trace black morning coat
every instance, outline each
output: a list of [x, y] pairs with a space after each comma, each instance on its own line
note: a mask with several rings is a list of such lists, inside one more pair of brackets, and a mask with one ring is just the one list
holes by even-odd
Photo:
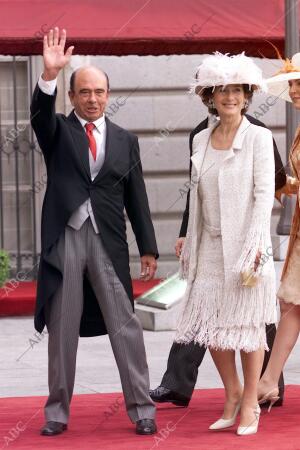
[[[135, 235], [140, 255], [151, 254], [158, 257], [155, 235], [150, 213], [140, 160], [138, 140], [136, 136], [114, 124], [106, 118], [106, 136], [105, 159], [103, 166], [93, 181], [91, 179], [89, 165], [89, 145], [85, 131], [73, 111], [68, 117], [55, 113], [56, 93], [52, 96], [43, 93], [37, 85], [34, 92], [31, 105], [31, 122], [44, 157], [47, 169], [47, 185], [42, 209], [41, 238], [42, 246], [37, 285], [37, 297], [35, 313], [35, 329], [41, 333], [45, 325], [44, 305], [50, 301], [62, 281], [62, 274], [58, 267], [55, 251], [57, 241], [64, 231], [71, 215], [84, 201], [90, 198], [94, 215], [102, 241], [118, 276], [133, 305], [133, 296], [129, 264], [129, 254], [126, 233], [125, 208]], [[80, 336], [95, 336], [107, 333], [103, 318], [91, 285], [84, 277], [84, 306], [80, 329]]]
[[[274, 156], [275, 164], [275, 190], [282, 188], [286, 182], [286, 174], [278, 149], [275, 140], [273, 139]], [[189, 215], [189, 207], [190, 191], [188, 190], [187, 196], [186, 207], [184, 212], [181, 226], [180, 230], [179, 237], [185, 237], [187, 232], [188, 223]], [[206, 118], [191, 132], [189, 138], [189, 142], [190, 156], [192, 156], [192, 145], [195, 135], [204, 129], [208, 128], [208, 118]], [[263, 123], [250, 115], [246, 114], [248, 120], [255, 125], [265, 127], [267, 126]], [[191, 175], [191, 170], [192, 166], [190, 160], [190, 166], [189, 170]]]

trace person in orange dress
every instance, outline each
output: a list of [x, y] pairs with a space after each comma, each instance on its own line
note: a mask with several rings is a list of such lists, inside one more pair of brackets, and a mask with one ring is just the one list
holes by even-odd
[[[268, 365], [259, 383], [258, 390], [258, 395], [259, 403], [270, 401], [270, 409], [272, 405], [278, 398], [278, 380], [281, 372], [298, 338], [300, 330], [300, 205], [300, 191], [299, 187], [300, 173], [300, 127], [299, 125], [290, 151], [289, 160], [293, 176], [287, 176], [286, 185], [276, 193], [279, 202], [282, 194], [297, 196], [297, 200], [291, 227], [289, 244], [281, 279], [281, 283], [277, 295], [280, 301], [281, 318], [280, 319], [272, 351]], [[296, 109], [300, 111], [300, 52], [292, 57], [291, 61], [287, 59], [279, 73], [267, 80], [270, 93], [287, 101], [291, 101]]]

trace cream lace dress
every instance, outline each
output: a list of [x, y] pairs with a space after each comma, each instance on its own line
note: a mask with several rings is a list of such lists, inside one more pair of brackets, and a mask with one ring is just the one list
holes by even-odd
[[[262, 306], [256, 308], [253, 298], [252, 289], [244, 286], [233, 286], [229, 291], [225, 289], [224, 263], [222, 245], [218, 175], [221, 164], [230, 150], [215, 150], [209, 142], [203, 164], [203, 169], [198, 188], [198, 194], [202, 212], [202, 232], [198, 257], [197, 271], [188, 300], [185, 305], [177, 331], [175, 341], [186, 344], [192, 341], [198, 344], [217, 349], [254, 351], [262, 346], [268, 351], [266, 340], [265, 324], [263, 316], [257, 320], [256, 314], [260, 315]], [[253, 316], [253, 323], [260, 323], [260, 326], [249, 325]], [[264, 299], [259, 299], [262, 304]]]

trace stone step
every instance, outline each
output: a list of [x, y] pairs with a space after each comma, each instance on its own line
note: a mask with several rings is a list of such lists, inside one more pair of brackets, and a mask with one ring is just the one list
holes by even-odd
[[175, 330], [178, 320], [179, 315], [182, 307], [180, 303], [172, 307], [167, 310], [160, 309], [153, 307], [137, 304], [135, 306], [135, 312], [139, 319], [141, 323], [144, 330], [157, 331], [162, 331]]

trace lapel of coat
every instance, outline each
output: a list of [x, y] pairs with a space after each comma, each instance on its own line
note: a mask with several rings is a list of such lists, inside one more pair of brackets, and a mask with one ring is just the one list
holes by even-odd
[[235, 156], [235, 150], [240, 150], [242, 149], [244, 140], [251, 124], [247, 117], [243, 116], [243, 118], [234, 138], [232, 146], [233, 152], [234, 153], [230, 156], [230, 154], [226, 159], [230, 158], [230, 157]]
[[224, 157], [223, 163], [228, 160], [236, 156], [237, 152], [242, 150], [244, 141], [245, 138], [248, 130], [251, 125], [251, 122], [247, 119], [248, 118], [244, 115], [234, 138], [231, 150], [225, 158]]
[[[196, 171], [198, 179], [201, 174], [201, 168], [203, 163], [206, 150], [212, 133], [214, 129], [218, 124], [218, 121], [208, 128], [202, 131], [198, 138], [198, 143], [197, 143], [192, 156], [191, 159]], [[242, 150], [244, 140], [248, 129], [251, 124], [247, 118], [243, 116], [241, 123], [237, 131], [233, 141], [232, 149], [229, 153], [224, 160], [225, 161], [232, 158], [236, 155], [236, 151]], [[197, 136], [194, 137], [197, 139]]]
[[197, 135], [195, 136], [196, 144], [191, 158], [192, 164], [196, 172], [198, 180], [200, 178], [201, 170], [205, 155], [206, 151], [212, 131], [217, 126], [218, 122], [216, 122], [208, 128], [203, 130]]
[[74, 109], [67, 118], [68, 122], [70, 123], [71, 127], [70, 127], [73, 139], [74, 145], [74, 152], [75, 156], [79, 162], [84, 171], [91, 180], [91, 176], [89, 162], [89, 145], [87, 137], [85, 132], [81, 124], [74, 113]]
[[[74, 111], [72, 111], [67, 119], [71, 126], [71, 131], [73, 139], [75, 156], [86, 174], [91, 180], [91, 176], [89, 162], [89, 146], [86, 134], [81, 124], [74, 113]], [[117, 150], [121, 148], [119, 144], [120, 136], [117, 130], [109, 119], [106, 118], [106, 132], [105, 153], [105, 157], [103, 165], [93, 182], [94, 183], [106, 173], [113, 161], [117, 160]]]
[[121, 155], [122, 145], [120, 145], [121, 136], [120, 129], [113, 124], [107, 117], [106, 120], [106, 130], [105, 153], [105, 157], [103, 165], [94, 180], [93, 183], [97, 182], [97, 180], [105, 175], [109, 170], [111, 166], [118, 163], [118, 159]]

